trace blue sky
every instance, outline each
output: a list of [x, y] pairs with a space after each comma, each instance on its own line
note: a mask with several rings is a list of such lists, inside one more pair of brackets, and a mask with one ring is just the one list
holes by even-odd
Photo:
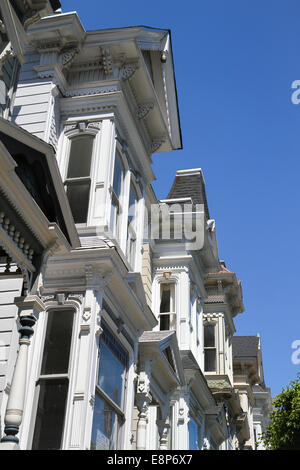
[[204, 173], [210, 214], [216, 221], [220, 257], [242, 281], [245, 307], [245, 312], [236, 318], [237, 335], [261, 335], [265, 378], [273, 396], [295, 378], [300, 366], [292, 363], [292, 342], [300, 338], [298, 292], [300, 288], [299, 246], [300, 232], [299, 210], [300, 206], [300, 105], [291, 104], [292, 82], [300, 78], [300, 3], [296, 0], [207, 0], [179, 2], [169, 0], [100, 2], [95, 0], [62, 0], [63, 12], [76, 10], [87, 30], [140, 25], [171, 29], [183, 143], [183, 150], [153, 156], [154, 170], [157, 177], [154, 187], [159, 198], [166, 197], [177, 169], [201, 167]]

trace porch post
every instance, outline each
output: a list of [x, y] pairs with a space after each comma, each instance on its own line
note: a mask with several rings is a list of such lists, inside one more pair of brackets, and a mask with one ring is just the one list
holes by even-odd
[[0, 450], [9, 449], [19, 449], [19, 440], [17, 436], [22, 420], [24, 408], [24, 403], [26, 388], [27, 369], [28, 357], [28, 350], [30, 343], [30, 339], [34, 332], [33, 328], [40, 312], [46, 309], [38, 296], [34, 295], [29, 296], [16, 298], [15, 302], [19, 309], [19, 321], [21, 325], [19, 332], [20, 336], [19, 343], [20, 346], [16, 362], [10, 389], [8, 401], [4, 420], [5, 424], [4, 432], [5, 436], [1, 439]]

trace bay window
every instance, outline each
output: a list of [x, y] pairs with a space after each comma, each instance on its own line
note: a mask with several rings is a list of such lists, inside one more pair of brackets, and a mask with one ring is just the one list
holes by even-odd
[[85, 134], [71, 138], [67, 176], [65, 181], [66, 191], [67, 195], [75, 223], [86, 223], [87, 219], [89, 204], [91, 181], [91, 167], [94, 142], [94, 136]]
[[125, 385], [128, 363], [128, 353], [106, 324], [102, 321], [101, 326], [103, 330], [99, 342], [99, 352], [100, 356], [97, 382], [96, 389], [91, 444], [91, 450], [116, 450], [118, 447], [119, 431], [124, 421], [124, 415], [123, 411], [124, 403]]

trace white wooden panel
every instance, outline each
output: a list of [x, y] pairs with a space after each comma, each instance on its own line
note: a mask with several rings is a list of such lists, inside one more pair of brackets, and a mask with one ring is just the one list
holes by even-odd
[[6, 278], [2, 277], [0, 279], [0, 292], [13, 291], [20, 292], [23, 284], [23, 278], [19, 276], [17, 277], [11, 277], [11, 276]]
[[25, 96], [34, 96], [38, 95], [44, 96], [46, 93], [47, 97], [50, 90], [50, 86], [49, 82], [43, 83], [37, 82], [39, 83], [32, 83], [28, 84], [28, 83], [18, 85], [17, 94], [17, 98], [19, 98]]
[[[10, 345], [11, 337], [12, 332], [10, 331], [6, 331], [8, 332], [0, 332], [0, 346], [8, 346]], [[0, 324], [1, 326], [1, 321]]]
[[[35, 124], [41, 123], [44, 125], [47, 115], [44, 111], [44, 113], [37, 113], [39, 112], [32, 114], [25, 114], [17, 115], [12, 117], [13, 122], [23, 127], [25, 127], [22, 125], [29, 125], [28, 122], [30, 122], [30, 125]], [[25, 108], [22, 108], [22, 112], [23, 110]]]
[[10, 304], [6, 305], [0, 305], [0, 321], [1, 323], [1, 319], [8, 318], [12, 318], [16, 317], [17, 313], [17, 306]]
[[1, 391], [4, 390], [5, 385], [6, 381], [6, 377], [4, 376], [0, 376], [0, 389]]
[[0, 362], [0, 376], [5, 376], [7, 371], [7, 361], [4, 361]]
[[5, 319], [0, 319], [0, 332], [3, 332], [12, 331], [14, 322], [15, 321], [14, 318], [3, 318]]
[[34, 133], [34, 134], [39, 132], [41, 133], [45, 131], [45, 122], [41, 123], [36, 123], [30, 124], [32, 123], [26, 124], [22, 124], [22, 127], [29, 132]]
[[[33, 96], [32, 94], [26, 96], [22, 96], [20, 97], [18, 93], [15, 99], [14, 106], [19, 107], [26, 107], [26, 105], [30, 106], [41, 103], [48, 103], [49, 99], [49, 95], [48, 93], [44, 93], [42, 94]], [[35, 113], [35, 110], [31, 111]]]
[[0, 292], [0, 304], [10, 304], [14, 303], [14, 300], [17, 295], [18, 297], [18, 291], [8, 291], [6, 292]]
[[0, 361], [6, 361], [8, 359], [9, 351], [9, 347], [7, 346], [0, 346]]

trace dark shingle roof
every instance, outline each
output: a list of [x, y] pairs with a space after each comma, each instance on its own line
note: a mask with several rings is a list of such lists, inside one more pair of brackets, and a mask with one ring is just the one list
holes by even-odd
[[233, 358], [238, 357], [255, 357], [258, 355], [258, 351], [259, 339], [257, 336], [233, 336], [232, 340], [232, 344]]
[[204, 178], [201, 169], [196, 169], [194, 170], [186, 170], [178, 171], [177, 173], [171, 189], [168, 195], [167, 199], [171, 199], [190, 198], [192, 199], [193, 204], [204, 204], [205, 212], [207, 219], [210, 219], [206, 195]]

